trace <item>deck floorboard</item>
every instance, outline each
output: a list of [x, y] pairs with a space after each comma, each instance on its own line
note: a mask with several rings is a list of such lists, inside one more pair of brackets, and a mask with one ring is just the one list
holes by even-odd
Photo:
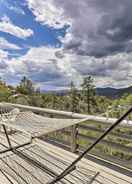
[[[67, 151], [45, 142], [38, 139], [35, 139], [32, 144], [22, 147], [17, 150], [22, 154], [12, 153], [11, 151], [4, 153], [0, 155], [0, 172], [0, 184], [45, 184], [53, 179], [55, 175], [60, 174], [77, 156], [77, 155]], [[57, 184], [132, 184], [131, 178], [118, 172], [108, 168], [100, 165], [94, 162], [84, 158], [77, 165], [77, 169], [69, 174]], [[13, 147], [14, 146], [18, 145], [27, 141], [25, 135], [16, 133], [12, 136], [10, 136]], [[19, 155], [23, 154], [27, 157], [34, 160], [35, 162], [39, 163], [53, 173], [51, 174], [47, 173], [44, 169], [40, 168], [35, 165], [24, 159]], [[0, 138], [2, 145], [0, 145], [0, 150], [8, 146], [5, 138], [1, 134]]]

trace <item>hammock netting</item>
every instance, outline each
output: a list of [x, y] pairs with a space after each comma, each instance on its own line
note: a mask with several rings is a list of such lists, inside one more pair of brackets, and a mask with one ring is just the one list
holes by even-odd
[[35, 113], [29, 111], [25, 112], [17, 112], [17, 109], [13, 111], [16, 113], [13, 113], [12, 111], [9, 113], [3, 113], [1, 116], [0, 120], [0, 124], [6, 125], [8, 127], [14, 128], [14, 129], [22, 131], [29, 134], [33, 137], [38, 137], [45, 134], [53, 132], [57, 130], [60, 130], [64, 128], [69, 127], [73, 125], [77, 124], [84, 121], [84, 119], [64, 119], [50, 118], [35, 114]]

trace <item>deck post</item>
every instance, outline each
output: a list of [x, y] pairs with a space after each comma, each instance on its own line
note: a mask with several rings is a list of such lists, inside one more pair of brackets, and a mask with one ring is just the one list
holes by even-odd
[[77, 145], [77, 140], [78, 130], [77, 125], [73, 125], [71, 128], [71, 152], [75, 153], [77, 151], [78, 143]]

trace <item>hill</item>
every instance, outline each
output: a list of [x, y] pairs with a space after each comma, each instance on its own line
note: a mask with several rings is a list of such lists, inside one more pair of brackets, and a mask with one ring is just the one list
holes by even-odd
[[[120, 89], [108, 87], [106, 88], [96, 88], [96, 91], [97, 95], [101, 96], [105, 96], [111, 98], [118, 98], [125, 94], [131, 94], [132, 92], [132, 86], [125, 88], [118, 88]], [[50, 91], [46, 93], [52, 93], [60, 96], [64, 96], [68, 94], [69, 92], [69, 90], [60, 90], [56, 91]]]
[[115, 88], [109, 88], [111, 87], [105, 88], [96, 88], [97, 94], [100, 96], [104, 96], [112, 98], [118, 98], [125, 94], [131, 94], [132, 92], [132, 86], [129, 86], [131, 87], [117, 89]]

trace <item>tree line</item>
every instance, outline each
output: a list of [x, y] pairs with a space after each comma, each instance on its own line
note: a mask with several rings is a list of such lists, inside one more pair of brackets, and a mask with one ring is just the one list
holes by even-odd
[[[131, 105], [132, 99], [132, 95], [127, 95], [127, 94], [123, 96], [119, 99], [114, 100], [103, 96], [98, 96], [96, 93], [96, 88], [94, 84], [94, 80], [92, 76], [88, 76], [84, 78], [82, 83], [80, 89], [77, 89], [73, 81], [69, 84], [70, 88], [64, 95], [53, 92], [46, 93], [42, 92], [41, 92], [40, 88], [36, 88], [34, 84], [31, 80], [24, 76], [21, 80], [19, 84], [15, 87], [8, 85], [0, 79], [0, 102], [4, 101], [14, 103], [16, 103], [41, 107], [55, 109], [61, 110], [70, 111], [78, 113], [92, 114], [101, 115], [107, 116], [108, 115], [112, 117], [118, 117], [124, 111], [118, 106], [124, 106], [122, 107], [129, 106], [130, 103]], [[124, 110], [125, 112], [125, 107]]]

